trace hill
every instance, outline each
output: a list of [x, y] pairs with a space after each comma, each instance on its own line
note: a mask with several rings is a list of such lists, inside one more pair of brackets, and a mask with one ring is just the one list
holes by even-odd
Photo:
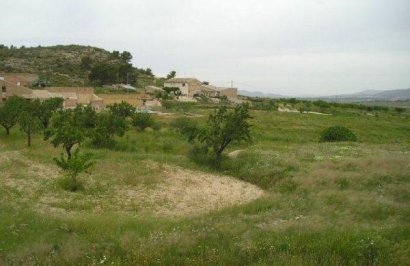
[[[386, 90], [366, 90], [351, 94], [343, 94], [323, 96], [293, 96], [293, 97], [302, 99], [313, 100], [323, 100], [339, 102], [353, 102], [376, 101], [404, 101], [410, 99], [410, 88], [406, 89]], [[239, 90], [239, 94], [245, 96], [251, 97], [268, 98], [289, 98], [292, 96], [286, 96], [278, 94], [270, 93], [265, 93], [257, 91], [253, 91]]]
[[239, 95], [251, 97], [269, 98], [284, 98], [287, 97], [279, 94], [269, 93], [264, 93], [259, 91], [255, 91], [239, 90], [238, 93]]
[[352, 94], [346, 94], [327, 96], [323, 98], [330, 98], [349, 99], [370, 100], [403, 100], [410, 99], [410, 88], [408, 89], [384, 90], [367, 90]]
[[[36, 85], [67, 86], [83, 86], [95, 82], [89, 79], [90, 75], [94, 68], [101, 65], [108, 66], [115, 72], [112, 79], [107, 83], [126, 82], [127, 75], [131, 84], [136, 85], [140, 85], [148, 80], [152, 83], [151, 81], [155, 79], [150, 69], [141, 69], [134, 67], [130, 63], [132, 56], [129, 52], [109, 51], [97, 47], [77, 45], [61, 45], [45, 47], [40, 46], [36, 47], [25, 47], [17, 48], [0, 45], [0, 72], [13, 73], [30, 73], [39, 75], [39, 83]], [[137, 75], [141, 80], [137, 83]]]

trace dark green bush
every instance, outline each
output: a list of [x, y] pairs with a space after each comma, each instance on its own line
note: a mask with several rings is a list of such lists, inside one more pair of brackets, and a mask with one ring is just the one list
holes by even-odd
[[155, 122], [151, 115], [148, 113], [135, 113], [132, 118], [132, 125], [138, 130], [143, 131], [147, 128], [149, 127], [153, 128], [155, 124]]
[[84, 190], [84, 186], [82, 182], [81, 181], [77, 179], [73, 179], [69, 177], [64, 177], [64, 178], [58, 181], [60, 187], [66, 191], [75, 192]]
[[322, 132], [320, 136], [320, 141], [323, 142], [330, 142], [349, 141], [356, 141], [357, 139], [356, 135], [349, 129], [345, 127], [341, 126], [335, 126], [327, 128], [323, 131]]

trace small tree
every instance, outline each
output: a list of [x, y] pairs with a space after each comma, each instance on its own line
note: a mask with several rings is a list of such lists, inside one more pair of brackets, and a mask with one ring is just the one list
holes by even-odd
[[128, 103], [124, 101], [121, 101], [121, 103], [116, 103], [107, 106], [112, 114], [116, 115], [123, 118], [130, 117], [135, 113], [136, 109], [135, 107]]
[[201, 131], [198, 136], [199, 141], [206, 145], [209, 149], [210, 148], [215, 156], [217, 166], [219, 166], [222, 153], [228, 145], [235, 141], [247, 141], [251, 140], [250, 133], [250, 125], [247, 120], [250, 118], [249, 112], [247, 104], [237, 105], [234, 110], [230, 111], [227, 110], [226, 106], [221, 107], [210, 114], [208, 120], [206, 128]]
[[171, 124], [171, 126], [179, 133], [187, 138], [189, 142], [193, 142], [197, 137], [199, 133], [199, 129], [197, 124], [196, 123], [196, 122], [191, 119], [185, 117], [181, 117], [174, 120]]
[[5, 128], [7, 136], [8, 135], [10, 134], [10, 129], [16, 125], [18, 121], [19, 116], [21, 113], [22, 107], [24, 103], [24, 99], [14, 96], [7, 98], [7, 100], [2, 107], [1, 105], [0, 108], [0, 125]]
[[117, 82], [118, 76], [118, 70], [117, 66], [109, 64], [110, 63], [100, 63], [93, 66], [89, 75], [90, 82], [91, 81], [101, 85], [104, 84], [112, 84]]
[[51, 139], [51, 143], [56, 147], [62, 145], [65, 150], [67, 156], [67, 160], [71, 159], [72, 149], [75, 145], [79, 145], [86, 137], [87, 130], [84, 126], [81, 119], [83, 114], [81, 107], [78, 107], [74, 110], [61, 110], [53, 117], [52, 122], [50, 128], [46, 129], [44, 133], [44, 139], [46, 140]]
[[97, 123], [92, 136], [92, 141], [95, 146], [110, 146], [115, 143], [114, 138], [115, 135], [119, 136], [123, 136], [128, 128], [127, 122], [124, 118], [111, 113], [101, 113], [97, 115]]
[[23, 104], [21, 113], [20, 113], [18, 121], [20, 125], [21, 129], [27, 136], [27, 144], [30, 148], [32, 141], [32, 134], [36, 133], [37, 132], [41, 129], [43, 128], [41, 121], [39, 118], [39, 111], [41, 107], [41, 104], [39, 100], [34, 100], [32, 101], [28, 101]]
[[155, 122], [151, 115], [147, 113], [135, 113], [132, 118], [132, 124], [137, 130], [142, 131], [149, 127], [153, 127], [155, 124]]
[[83, 70], [87, 71], [91, 69], [93, 61], [92, 60], [89, 56], [85, 56], [81, 58], [81, 66], [82, 70]]
[[86, 107], [80, 107], [82, 106], [78, 105], [77, 106], [74, 110], [74, 114], [75, 118], [78, 122], [78, 124], [86, 130], [86, 134], [87, 136], [91, 136], [92, 134], [92, 130], [96, 127], [97, 121], [97, 114], [90, 105], [84, 106]]
[[176, 75], [176, 71], [172, 71], [167, 75], [167, 79], [170, 79], [175, 77]]
[[132, 58], [132, 54], [131, 53], [127, 51], [123, 51], [121, 54], [121, 59], [128, 63], [129, 63]]
[[94, 163], [91, 159], [93, 154], [87, 153], [81, 154], [77, 148], [71, 157], [66, 159], [62, 153], [60, 158], [53, 158], [59, 168], [66, 172], [70, 179], [70, 182], [64, 185], [64, 188], [71, 191], [75, 191], [79, 190], [82, 186], [81, 182], [77, 178], [80, 174], [84, 172], [89, 173], [90, 168], [92, 167]]
[[52, 116], [54, 112], [60, 109], [62, 109], [64, 100], [62, 99], [64, 98], [52, 98], [48, 99], [44, 100], [46, 101], [41, 102], [41, 108], [38, 110], [39, 118], [41, 121], [44, 128], [48, 128], [49, 123]]

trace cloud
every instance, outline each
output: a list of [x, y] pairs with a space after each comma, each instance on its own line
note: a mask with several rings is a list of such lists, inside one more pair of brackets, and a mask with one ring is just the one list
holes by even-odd
[[174, 68], [181, 75], [189, 75], [215, 82], [227, 82], [233, 80], [244, 89], [256, 89], [281, 93], [309, 93], [313, 94], [350, 92], [365, 89], [392, 89], [409, 87], [410, 81], [410, 20], [408, 16], [410, 4], [407, 0], [286, 0], [267, 1], [230, 0], [222, 1], [184, 0], [164, 1], [133, 0], [113, 1], [105, 0], [41, 1], [15, 0], [1, 2], [0, 31], [3, 43], [17, 45], [45, 45], [78, 43], [97, 46], [111, 50], [128, 50], [134, 55], [134, 64], [140, 67], [149, 67], [162, 76]]

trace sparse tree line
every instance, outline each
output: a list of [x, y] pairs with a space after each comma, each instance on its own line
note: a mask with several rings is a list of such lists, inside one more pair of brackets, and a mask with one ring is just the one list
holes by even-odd
[[263, 110], [275, 110], [281, 105], [290, 105], [301, 113], [305, 112], [314, 111], [327, 112], [331, 112], [335, 111], [335, 108], [346, 109], [350, 109], [370, 112], [374, 111], [385, 112], [392, 110], [397, 113], [402, 113], [406, 112], [406, 108], [398, 107], [390, 108], [386, 106], [372, 106], [363, 104], [351, 103], [339, 103], [329, 102], [322, 100], [317, 100], [313, 101], [307, 100], [302, 100], [294, 98], [269, 99], [263, 98], [248, 97], [252, 104], [252, 109]]
[[159, 125], [157, 125], [149, 113], [138, 113], [135, 107], [125, 102], [117, 103], [108, 106], [108, 112], [96, 113], [91, 106], [82, 106], [78, 105], [73, 109], [63, 109], [63, 99], [59, 98], [53, 98], [42, 101], [37, 99], [33, 100], [28, 100], [14, 96], [8, 98], [6, 102], [0, 106], [0, 125], [6, 130], [6, 135], [10, 135], [11, 129], [16, 126], [20, 126], [20, 128], [27, 136], [27, 145], [31, 146], [33, 133], [43, 132], [46, 140], [50, 140], [56, 146], [63, 145], [69, 159], [71, 155], [71, 149], [88, 138], [97, 147], [108, 147], [115, 143], [114, 136], [123, 136], [131, 126], [140, 131], [144, 130], [148, 127], [155, 129], [159, 129]]
[[132, 126], [138, 131], [142, 131], [149, 127], [156, 129], [160, 128], [149, 113], [140, 113], [136, 112], [136, 108], [125, 102], [118, 103], [108, 106], [108, 112], [97, 113], [89, 106], [82, 106], [78, 105], [73, 109], [63, 109], [63, 100], [60, 98], [54, 98], [43, 101], [37, 100], [28, 100], [14, 96], [8, 98], [6, 102], [0, 106], [0, 124], [5, 130], [7, 136], [10, 135], [11, 129], [17, 126], [27, 135], [27, 146], [32, 146], [32, 138], [34, 134], [43, 132], [44, 140], [50, 141], [54, 147], [62, 147], [64, 151], [59, 158], [54, 158], [55, 162], [62, 170], [66, 171], [71, 178], [69, 185], [69, 190], [77, 190], [80, 185], [76, 178], [78, 174], [92, 167], [91, 154], [80, 152], [80, 147], [85, 141], [89, 141], [94, 147], [101, 147], [112, 148], [116, 143], [115, 136], [123, 136], [128, 129]]

